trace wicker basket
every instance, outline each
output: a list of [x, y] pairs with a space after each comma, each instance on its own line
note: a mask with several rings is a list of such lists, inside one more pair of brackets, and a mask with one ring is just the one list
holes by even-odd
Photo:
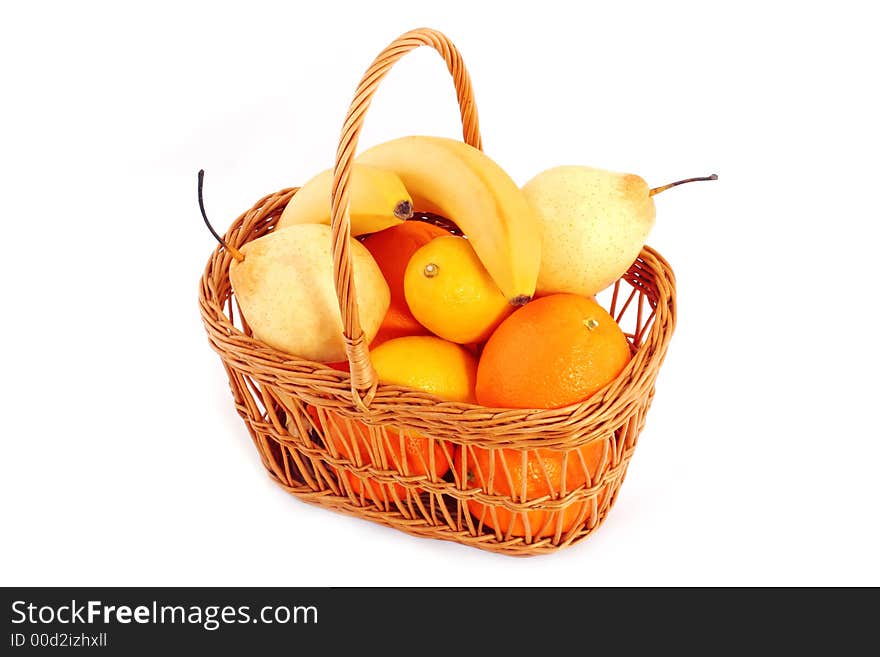
[[[585, 402], [553, 410], [496, 409], [443, 401], [423, 392], [377, 383], [360, 325], [350, 268], [348, 198], [349, 175], [365, 113], [378, 84], [394, 63], [410, 50], [426, 44], [440, 52], [453, 76], [461, 111], [464, 141], [481, 149], [477, 115], [469, 77], [456, 47], [440, 32], [421, 28], [400, 36], [376, 58], [362, 79], [348, 113], [337, 152], [332, 204], [334, 274], [351, 374], [282, 353], [254, 339], [234, 300], [229, 279], [230, 253], [218, 247], [211, 256], [201, 280], [199, 302], [209, 341], [224, 363], [235, 404], [271, 477], [284, 489], [306, 501], [393, 527], [414, 535], [454, 541], [487, 550], [522, 556], [550, 552], [584, 539], [604, 520], [618, 493], [653, 396], [655, 379], [675, 325], [674, 278], [668, 263], [648, 246], [625, 275], [609, 292], [606, 307], [619, 322], [631, 344], [633, 359], [616, 379]], [[297, 189], [286, 189], [263, 198], [235, 221], [224, 238], [236, 248], [269, 232]], [[562, 476], [544, 473], [551, 493], [534, 499], [510, 476], [510, 457], [541, 465], [538, 449], [562, 451]], [[436, 448], [419, 474], [400, 457], [409, 436], [425, 436]], [[475, 463], [477, 451], [489, 466], [477, 483], [465, 475], [468, 456]], [[466, 464], [450, 468], [457, 455]]]

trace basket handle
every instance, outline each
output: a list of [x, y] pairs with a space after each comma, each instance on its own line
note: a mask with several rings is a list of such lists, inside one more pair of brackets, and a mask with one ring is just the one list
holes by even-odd
[[345, 347], [350, 368], [351, 387], [354, 403], [364, 411], [372, 400], [378, 384], [377, 377], [370, 360], [368, 345], [361, 327], [352, 272], [352, 261], [349, 247], [350, 231], [349, 199], [351, 171], [365, 114], [380, 82], [395, 63], [408, 52], [424, 45], [432, 46], [444, 59], [453, 78], [460, 108], [464, 141], [475, 148], [482, 149], [478, 118], [470, 78], [459, 52], [445, 35], [433, 29], [421, 28], [407, 32], [396, 39], [378, 55], [361, 79], [347, 114], [337, 150], [331, 194], [331, 225], [334, 280], [343, 326]]

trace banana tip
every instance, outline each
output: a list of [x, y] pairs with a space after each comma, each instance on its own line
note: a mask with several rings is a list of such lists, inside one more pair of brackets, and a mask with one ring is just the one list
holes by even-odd
[[524, 305], [533, 299], [532, 297], [527, 295], [519, 295], [509, 300], [509, 303], [515, 307], [518, 307]]

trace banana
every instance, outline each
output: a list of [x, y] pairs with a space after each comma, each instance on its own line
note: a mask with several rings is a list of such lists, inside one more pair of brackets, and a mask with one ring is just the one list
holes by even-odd
[[529, 301], [535, 292], [541, 253], [541, 225], [521, 190], [500, 166], [480, 151], [462, 142], [438, 137], [410, 136], [383, 143], [364, 152], [355, 160], [360, 164], [386, 169], [396, 173], [412, 196], [415, 209], [435, 212], [455, 222], [466, 235], [487, 271], [511, 304], [520, 305]]
[[[412, 216], [412, 199], [398, 176], [390, 171], [359, 164], [355, 164], [352, 170], [350, 201], [351, 234], [355, 236], [380, 231], [401, 223]], [[330, 201], [333, 171], [327, 170], [314, 177], [299, 189], [285, 208], [279, 220], [277, 228], [300, 224], [330, 224]]]

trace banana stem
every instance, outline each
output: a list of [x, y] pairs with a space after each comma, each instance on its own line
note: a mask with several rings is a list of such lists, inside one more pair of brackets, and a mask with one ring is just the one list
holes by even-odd
[[413, 209], [412, 205], [410, 201], [400, 201], [395, 207], [393, 213], [396, 218], [403, 220], [407, 220], [413, 217]]
[[204, 170], [198, 171], [198, 201], [200, 210], [204, 221], [209, 230], [214, 237], [239, 263], [245, 259], [244, 255], [236, 248], [227, 244], [223, 238], [217, 233], [207, 218], [203, 200], [203, 190]]
[[689, 178], [670, 183], [650, 190], [649, 196], [653, 196], [676, 186], [692, 182], [717, 180], [718, 178], [717, 174], [713, 174], [709, 176]]

